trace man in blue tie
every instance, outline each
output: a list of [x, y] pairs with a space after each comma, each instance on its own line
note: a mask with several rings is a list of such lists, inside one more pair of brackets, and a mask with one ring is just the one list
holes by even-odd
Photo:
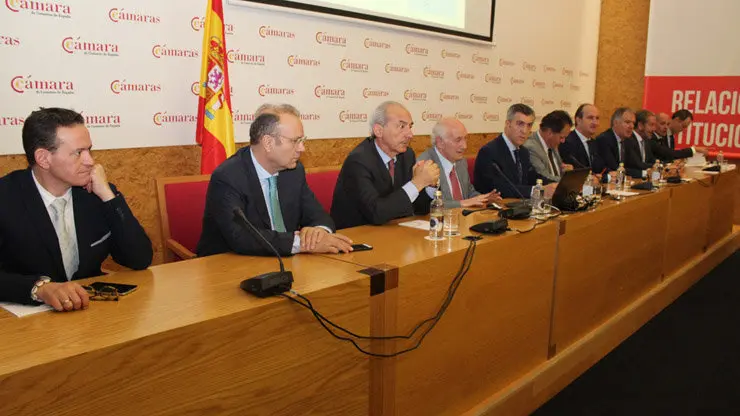
[[207, 193], [202, 232], [197, 251], [200, 257], [229, 251], [247, 255], [273, 255], [272, 251], [260, 239], [253, 235], [241, 224], [234, 221], [234, 210], [239, 207], [247, 218], [281, 255], [289, 255], [302, 252], [323, 253], [351, 252], [351, 240], [345, 236], [333, 233], [335, 227], [331, 218], [323, 209], [306, 183], [305, 171], [298, 158], [305, 150], [305, 137], [299, 112], [292, 105], [273, 106], [257, 116], [250, 128], [250, 146], [241, 149], [219, 166], [212, 174]]

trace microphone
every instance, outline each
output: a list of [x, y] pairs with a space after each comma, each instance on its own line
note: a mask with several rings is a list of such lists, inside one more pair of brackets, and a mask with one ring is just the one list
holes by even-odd
[[501, 218], [514, 219], [524, 219], [529, 217], [531, 213], [531, 207], [529, 207], [526, 199], [518, 189], [502, 170], [497, 162], [493, 162], [493, 167], [505, 180], [520, 197], [521, 201], [516, 204], [507, 204], [508, 209], [499, 211], [499, 215]]
[[494, 203], [489, 203], [486, 207], [475, 209], [464, 209], [462, 210], [462, 214], [463, 216], [467, 216], [473, 213], [488, 210], [498, 210], [502, 209], [498, 205]]
[[261, 298], [277, 295], [292, 289], [293, 276], [291, 271], [285, 271], [283, 260], [276, 249], [257, 229], [246, 217], [241, 208], [237, 207], [233, 211], [234, 216], [233, 220], [242, 225], [246, 225], [246, 229], [266, 247], [267, 247], [274, 253], [278, 260], [280, 268], [280, 272], [270, 272], [246, 279], [241, 282], [240, 287], [245, 291]]
[[576, 159], [574, 155], [570, 154], [568, 159], [575, 164], [578, 165], [579, 168], [587, 168], [591, 169], [589, 167], [585, 166]]

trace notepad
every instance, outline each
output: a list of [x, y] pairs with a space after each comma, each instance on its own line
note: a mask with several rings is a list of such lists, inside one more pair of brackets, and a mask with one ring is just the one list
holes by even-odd
[[429, 221], [421, 220], [414, 220], [410, 221], [404, 222], [398, 224], [398, 225], [406, 227], [413, 228], [426, 231], [429, 231], [430, 227], [430, 223]]
[[639, 195], [639, 193], [637, 192], [624, 191], [614, 190], [610, 190], [606, 192], [611, 195], [617, 196], [621, 196], [626, 197]]
[[22, 317], [31, 315], [51, 310], [53, 309], [50, 305], [37, 305], [39, 306], [25, 305], [12, 303], [0, 302], [0, 307], [4, 309], [18, 317]]

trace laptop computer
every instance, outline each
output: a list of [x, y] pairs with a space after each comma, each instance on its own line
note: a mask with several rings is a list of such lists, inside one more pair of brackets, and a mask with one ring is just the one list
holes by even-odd
[[552, 205], [553, 205], [562, 211], [572, 211], [576, 209], [574, 204], [575, 198], [582, 190], [585, 180], [589, 173], [590, 169], [584, 168], [564, 172], [552, 197]]

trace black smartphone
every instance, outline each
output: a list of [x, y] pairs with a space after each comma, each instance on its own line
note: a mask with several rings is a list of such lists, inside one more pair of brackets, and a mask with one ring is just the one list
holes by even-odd
[[137, 285], [126, 284], [103, 282], [94, 282], [87, 286], [89, 286], [97, 291], [105, 291], [104, 287], [111, 287], [115, 288], [119, 295], [120, 296], [124, 296], [136, 290]]
[[353, 251], [357, 252], [358, 251], [364, 251], [371, 250], [374, 248], [373, 247], [367, 244], [352, 244], [351, 246], [353, 250]]

